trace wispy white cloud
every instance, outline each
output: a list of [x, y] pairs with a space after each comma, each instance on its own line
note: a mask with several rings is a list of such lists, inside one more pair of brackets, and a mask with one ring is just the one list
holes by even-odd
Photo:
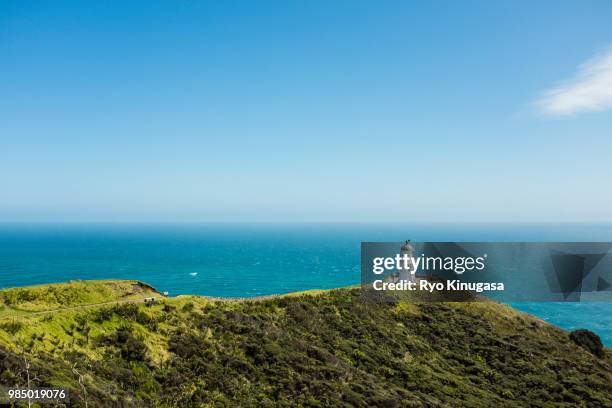
[[592, 58], [580, 65], [575, 76], [544, 92], [540, 99], [535, 102], [536, 109], [543, 114], [553, 116], [566, 116], [584, 112], [601, 111], [612, 108], [612, 48], [607, 51]]

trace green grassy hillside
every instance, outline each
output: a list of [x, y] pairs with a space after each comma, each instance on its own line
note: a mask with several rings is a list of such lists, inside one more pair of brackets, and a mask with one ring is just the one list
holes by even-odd
[[[505, 306], [489, 302], [455, 303], [415, 303], [404, 301], [378, 303], [361, 296], [359, 289], [342, 289], [249, 301], [216, 301], [200, 297], [159, 298], [153, 306], [125, 298], [136, 294], [133, 283], [114, 283], [115, 292], [108, 294], [109, 282], [80, 282], [67, 285], [84, 294], [71, 297], [51, 296], [43, 286], [35, 290], [42, 295], [18, 297], [13, 290], [0, 292], [4, 305], [21, 311], [21, 317], [0, 316], [0, 385], [25, 385], [27, 360], [36, 386], [68, 387], [73, 406], [151, 406], [183, 407], [218, 406], [310, 406], [459, 407], [573, 406], [612, 407], [612, 357], [609, 349], [600, 358], [577, 346], [564, 331]], [[118, 303], [82, 307], [84, 298]], [[46, 313], [39, 312], [63, 307], [71, 309]]]
[[161, 295], [155, 289], [143, 283], [136, 281], [112, 281], [73, 281], [66, 283], [62, 283], [5, 289], [0, 291], [0, 318], [4, 318], [34, 312], [46, 312], [61, 308], [65, 308], [99, 304], [110, 301], [116, 301], [140, 299], [144, 297], [157, 296]]

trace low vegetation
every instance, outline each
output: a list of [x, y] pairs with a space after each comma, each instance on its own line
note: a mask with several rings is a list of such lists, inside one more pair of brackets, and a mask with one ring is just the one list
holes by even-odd
[[[558, 407], [569, 406], [612, 407], [612, 358], [610, 350], [584, 347], [596, 341], [589, 335], [573, 336], [530, 316], [493, 302], [445, 303], [418, 303], [403, 301], [376, 302], [362, 295], [359, 289], [342, 289], [260, 300], [223, 302], [197, 297], [157, 298], [155, 302], [120, 303], [0, 320], [0, 385], [24, 386], [28, 373], [37, 385], [69, 388], [72, 406], [99, 406], [224, 407], [298, 406], [471, 407]], [[30, 363], [27, 374], [24, 361]]]
[[73, 281], [64, 283], [5, 289], [0, 291], [0, 319], [16, 315], [21, 315], [33, 312], [43, 312], [57, 309], [104, 303], [109, 301], [139, 299], [143, 297], [160, 295], [155, 289], [138, 281]]
[[583, 348], [589, 352], [599, 357], [603, 358], [605, 354], [605, 350], [602, 343], [601, 339], [596, 334], [589, 330], [582, 329], [576, 330], [570, 333], [570, 339]]

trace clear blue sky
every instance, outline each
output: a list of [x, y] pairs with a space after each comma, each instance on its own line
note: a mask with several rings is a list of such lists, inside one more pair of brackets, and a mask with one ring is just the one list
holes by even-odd
[[608, 1], [432, 1], [320, 1], [224, 1], [142, 1], [57, 2], [0, 1], [0, 221], [459, 221], [612, 221], [612, 118], [605, 69], [579, 73], [604, 57], [612, 45], [612, 3]]

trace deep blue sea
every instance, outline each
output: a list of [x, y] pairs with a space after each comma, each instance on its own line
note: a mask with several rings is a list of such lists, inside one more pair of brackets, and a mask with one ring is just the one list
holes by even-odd
[[[168, 291], [171, 295], [192, 294], [225, 297], [243, 297], [282, 293], [317, 288], [331, 288], [360, 283], [360, 241], [367, 241], [488, 241], [496, 242], [525, 241], [612, 241], [612, 225], [564, 225], [542, 224], [518, 225], [439, 224], [397, 225], [108, 225], [13, 225], [0, 225], [0, 288], [81, 279], [137, 279], [150, 283], [161, 291]], [[599, 334], [608, 346], [612, 346], [612, 303], [512, 303], [518, 308], [566, 329], [587, 328]]]

